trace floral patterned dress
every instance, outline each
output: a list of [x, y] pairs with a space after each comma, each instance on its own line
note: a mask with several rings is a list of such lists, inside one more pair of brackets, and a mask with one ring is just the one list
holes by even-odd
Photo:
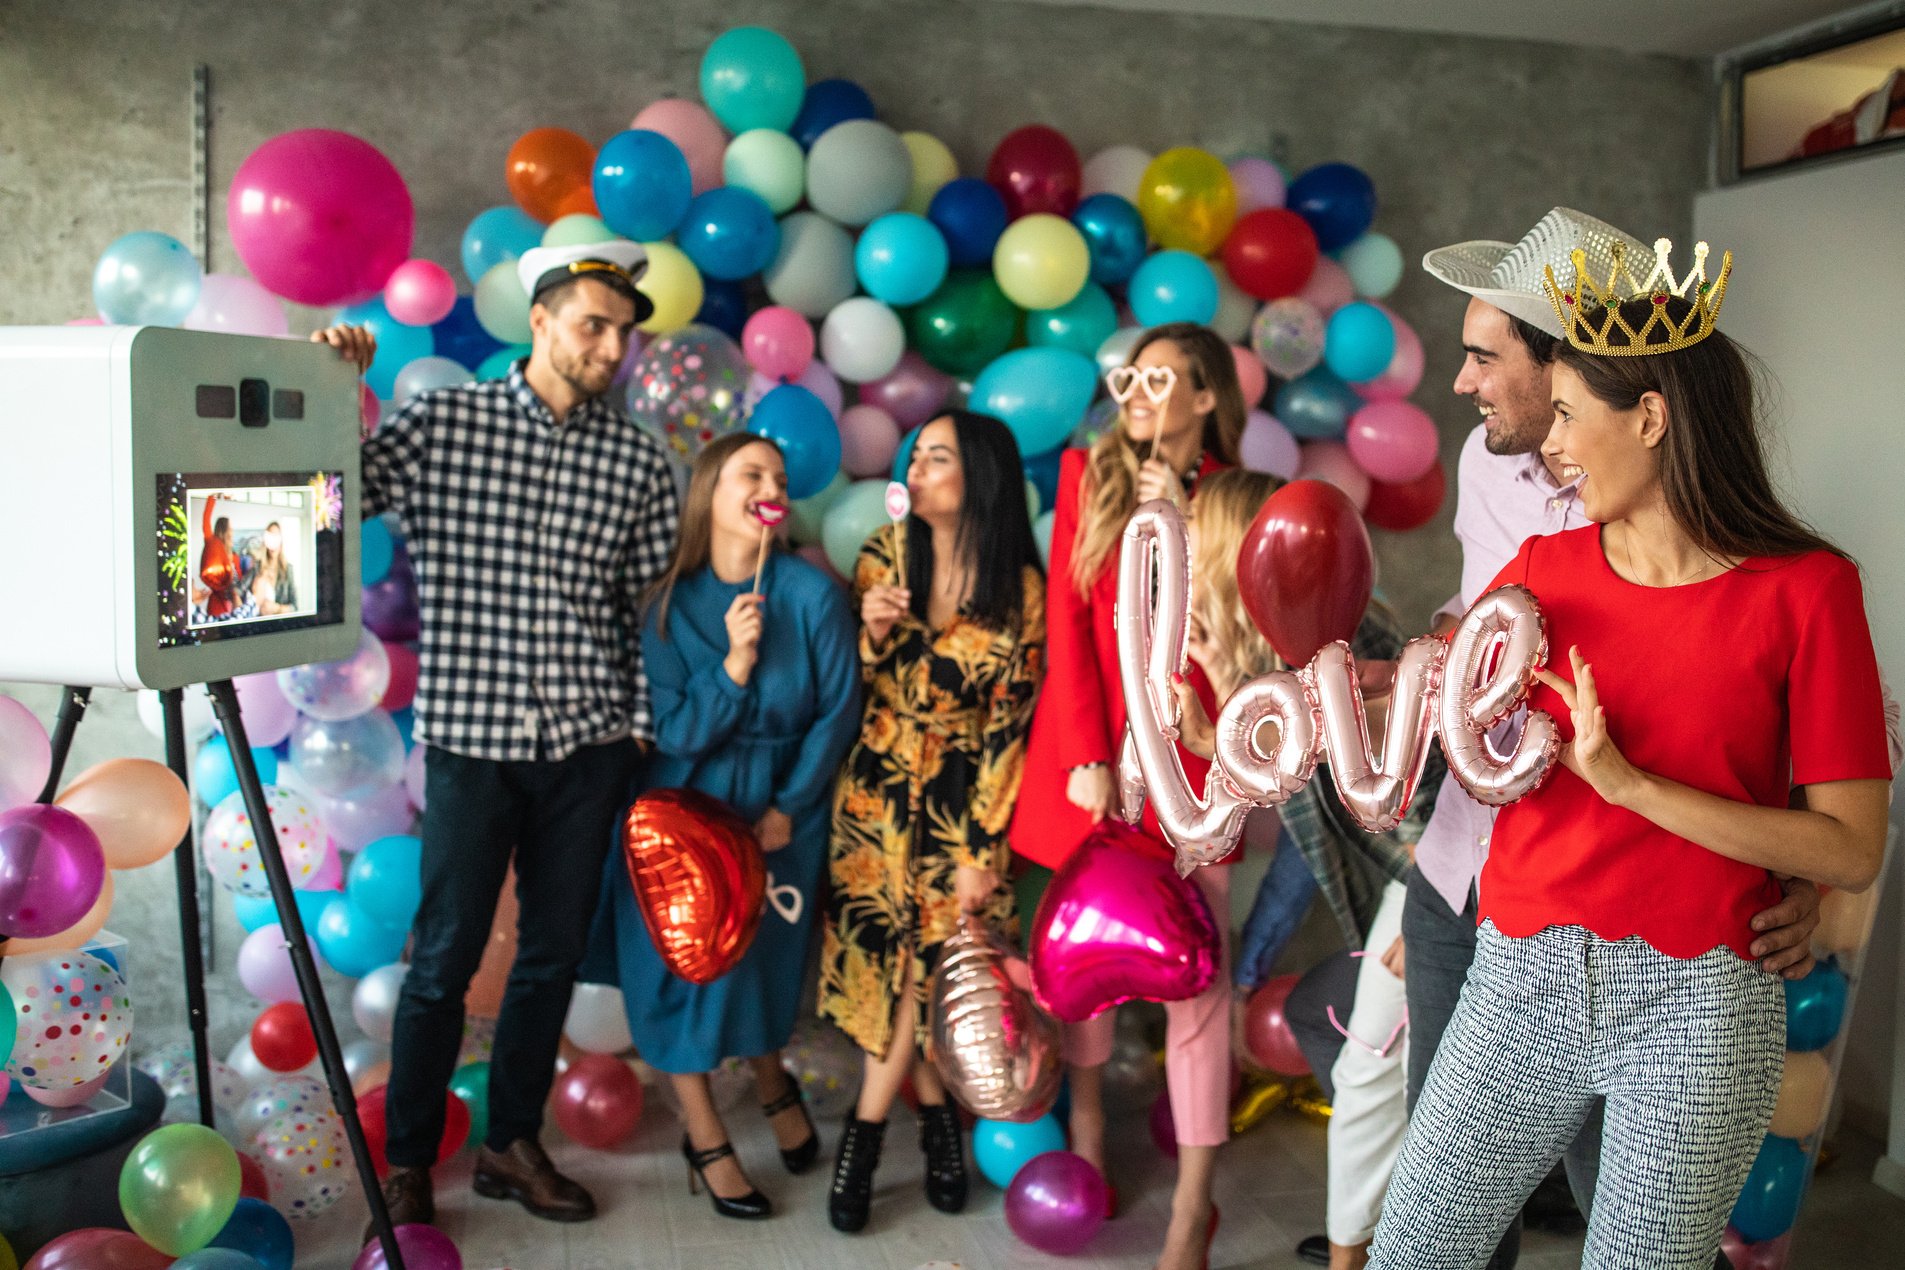
[[[999, 631], [961, 615], [937, 631], [909, 615], [877, 646], [862, 627], [859, 644], [867, 698], [860, 738], [845, 761], [835, 792], [830, 864], [831, 888], [821, 964], [818, 1009], [871, 1054], [887, 1053], [896, 1019], [895, 1001], [909, 993], [916, 1037], [925, 1042], [925, 993], [943, 941], [953, 933], [959, 916], [953, 881], [961, 864], [1005, 872], [1009, 854], [1004, 839], [1020, 786], [1026, 742], [1042, 670], [1045, 584], [1035, 568], [1026, 567], [1019, 629]], [[874, 584], [898, 585], [892, 525], [869, 537], [856, 565], [855, 602]], [[1001, 887], [983, 914], [996, 929], [1013, 921], [1011, 891]]]

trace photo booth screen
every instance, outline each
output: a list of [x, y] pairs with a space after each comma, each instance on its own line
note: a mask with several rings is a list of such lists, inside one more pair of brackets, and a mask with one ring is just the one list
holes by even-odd
[[343, 476], [322, 472], [163, 474], [157, 477], [160, 647], [173, 647], [340, 623], [344, 618]]

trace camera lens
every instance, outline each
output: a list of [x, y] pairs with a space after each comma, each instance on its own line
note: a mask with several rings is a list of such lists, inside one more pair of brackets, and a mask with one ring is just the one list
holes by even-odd
[[246, 427], [263, 427], [268, 424], [270, 416], [270, 391], [268, 383], [262, 379], [248, 378], [241, 380], [239, 387], [239, 415], [241, 424]]

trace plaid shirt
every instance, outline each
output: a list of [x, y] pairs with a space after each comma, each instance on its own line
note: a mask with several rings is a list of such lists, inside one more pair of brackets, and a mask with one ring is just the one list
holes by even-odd
[[520, 362], [505, 379], [420, 394], [363, 443], [364, 513], [398, 512], [419, 578], [422, 624], [416, 734], [431, 744], [466, 756], [497, 761], [561, 760], [584, 744], [653, 733], [647, 686], [640, 667], [638, 601], [645, 586], [666, 568], [678, 527], [678, 490], [662, 448], [604, 397], [578, 405], [560, 424], [524, 380]]

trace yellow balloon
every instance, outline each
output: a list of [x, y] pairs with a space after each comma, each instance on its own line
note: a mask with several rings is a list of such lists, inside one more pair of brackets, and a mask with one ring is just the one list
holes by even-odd
[[1231, 1135], [1238, 1136], [1254, 1127], [1289, 1100], [1291, 1093], [1290, 1082], [1279, 1077], [1257, 1074], [1246, 1075], [1244, 1084], [1231, 1106], [1229, 1122]]
[[1832, 1082], [1830, 1065], [1824, 1055], [1818, 1052], [1789, 1053], [1786, 1057], [1780, 1090], [1768, 1131], [1777, 1136], [1797, 1140], [1807, 1138], [1822, 1124], [1826, 1114]]
[[0, 1236], [0, 1270], [19, 1270], [20, 1264], [10, 1245], [2, 1234]]
[[1184, 250], [1207, 257], [1223, 243], [1237, 217], [1236, 193], [1227, 166], [1213, 154], [1195, 147], [1177, 147], [1160, 154], [1146, 168], [1139, 187], [1138, 207], [1151, 238], [1164, 248]]
[[1090, 254], [1082, 235], [1069, 221], [1056, 215], [1041, 213], [1025, 216], [1009, 225], [996, 244], [993, 260], [995, 279], [1008, 298], [1021, 309], [1040, 310], [1060, 307], [1076, 297], [1089, 278]]
[[924, 216], [933, 196], [944, 185], [957, 177], [958, 171], [955, 157], [944, 143], [927, 133], [910, 130], [900, 135], [911, 156], [913, 167], [913, 182], [903, 210]]
[[702, 305], [704, 289], [700, 274], [686, 254], [672, 244], [657, 241], [643, 244], [648, 257], [648, 267], [638, 287], [655, 303], [655, 312], [639, 326], [642, 331], [652, 334], [663, 334], [686, 325], [692, 321]]

